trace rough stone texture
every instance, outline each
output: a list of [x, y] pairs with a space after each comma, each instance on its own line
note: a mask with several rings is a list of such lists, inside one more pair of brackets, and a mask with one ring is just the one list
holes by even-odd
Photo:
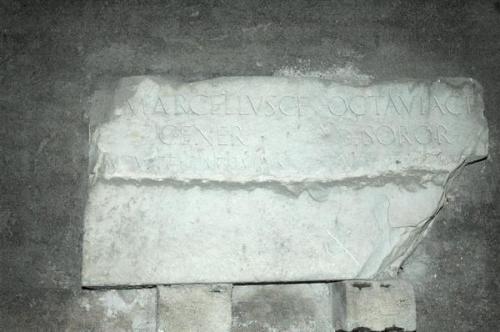
[[75, 304], [78, 298], [79, 292], [63, 289], [34, 289], [29, 292], [12, 290], [9, 291], [5, 290], [0, 291], [0, 326], [2, 331], [14, 331], [18, 332], [33, 331], [63, 331], [72, 319], [80, 320], [80, 316], [73, 316], [72, 308]]
[[231, 331], [231, 285], [176, 285], [178, 286], [159, 287], [158, 310], [158, 332], [168, 332], [172, 331], [181, 332], [202, 332], [206, 331], [221, 332], [227, 332]]
[[113, 331], [136, 331], [140, 332], [155, 331], [156, 317], [156, 289], [108, 290], [82, 290], [74, 291], [62, 289], [35, 289], [29, 293], [13, 290], [0, 292], [0, 331], [67, 331], [76, 332], [85, 331], [90, 332]]
[[232, 300], [233, 305], [232, 309], [233, 313], [232, 332], [271, 332], [276, 331], [299, 332], [321, 332], [332, 331], [332, 301], [329, 284], [303, 284], [234, 286]]
[[7, 331], [64, 330], [61, 318], [68, 315], [66, 304], [74, 289], [80, 288], [82, 223], [87, 184], [88, 121], [84, 115], [88, 97], [99, 83], [110, 78], [144, 74], [168, 73], [192, 81], [218, 76], [245, 75], [269, 75], [286, 68], [325, 75], [350, 72], [371, 75], [377, 80], [390, 80], [405, 77], [467, 76], [476, 78], [484, 87], [485, 112], [490, 126], [490, 154], [486, 162], [470, 165], [451, 183], [447, 203], [420, 245], [404, 264], [404, 277], [412, 281], [417, 296], [419, 329], [423, 331], [498, 331], [500, 288], [497, 269], [500, 263], [499, 185], [500, 97], [499, 63], [500, 45], [500, 8], [497, 0], [391, 1], [315, 2], [300, 0], [286, 3], [254, 1], [179, 1], [159, 2], [111, 1], [106, 2], [18, 1], [1, 1], [0, 18], [0, 137], [2, 141], [0, 196], [0, 326]]
[[463, 165], [487, 156], [488, 137], [480, 88], [474, 81], [463, 79], [390, 83], [360, 87], [345, 86], [329, 81], [303, 78], [237, 77], [182, 84], [153, 77], [136, 77], [121, 80], [113, 93], [97, 97], [91, 119], [91, 184], [84, 239], [83, 283], [87, 285], [224, 282], [288, 281], [369, 278], [385, 273], [394, 274], [407, 254], [418, 242], [426, 225], [441, 207], [449, 178]]
[[82, 291], [79, 297], [70, 310], [72, 317], [64, 331], [123, 331], [152, 332], [156, 331], [156, 307], [157, 291], [154, 287], [150, 289], [108, 290], [90, 290]]
[[336, 329], [344, 331], [351, 331], [358, 328], [366, 328], [376, 331], [384, 331], [389, 328], [397, 327], [406, 331], [416, 331], [416, 309], [414, 292], [412, 286], [407, 282], [400, 280], [385, 280], [381, 281], [363, 280], [352, 280], [350, 281], [336, 282], [331, 284], [332, 297], [333, 301], [333, 325]]
[[415, 227], [425, 223], [438, 209], [442, 194], [441, 187], [429, 183], [421, 188], [410, 186], [406, 189], [390, 184], [377, 187], [366, 187], [356, 190], [346, 187], [329, 188], [319, 193], [324, 197], [318, 201], [307, 191], [298, 196], [261, 188], [249, 190], [242, 188], [213, 189], [201, 187], [185, 189], [159, 185], [137, 186], [133, 184], [101, 184], [94, 187], [90, 204], [86, 234], [83, 283], [90, 285], [144, 284], [248, 281], [252, 282], [273, 281], [345, 279], [360, 277], [371, 277], [387, 268], [395, 270], [404, 254], [421, 235], [421, 228]]

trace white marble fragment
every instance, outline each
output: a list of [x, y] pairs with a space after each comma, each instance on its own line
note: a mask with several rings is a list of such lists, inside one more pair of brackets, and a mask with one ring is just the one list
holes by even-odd
[[443, 205], [447, 183], [461, 166], [487, 156], [488, 130], [484, 116], [480, 85], [470, 79], [445, 79], [433, 82], [405, 81], [354, 87], [323, 80], [273, 77], [229, 77], [190, 83], [179, 83], [155, 77], [132, 77], [120, 81], [113, 92], [104, 92], [91, 112], [90, 186], [85, 218], [83, 281], [84, 285], [105, 285], [322, 280], [364, 278], [393, 274], [424, 233], [427, 225]]

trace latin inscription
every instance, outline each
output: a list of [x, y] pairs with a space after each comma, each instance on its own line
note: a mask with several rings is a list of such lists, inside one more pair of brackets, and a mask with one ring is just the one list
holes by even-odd
[[[328, 122], [318, 125], [318, 131], [326, 137], [338, 127], [335, 123], [331, 125], [328, 120], [340, 121], [344, 118], [357, 118], [367, 116], [384, 124], [358, 128], [353, 131], [342, 130], [343, 144], [379, 144], [384, 146], [398, 144], [413, 144], [422, 145], [451, 143], [445, 123], [441, 124], [405, 125], [395, 125], [391, 123], [394, 116], [414, 120], [436, 114], [443, 120], [447, 117], [458, 117], [466, 115], [471, 109], [468, 97], [450, 94], [447, 98], [439, 98], [435, 96], [405, 96], [388, 94], [387, 96], [353, 96], [348, 98], [340, 96], [317, 97], [303, 96], [260, 96], [219, 94], [221, 95], [196, 95], [192, 96], [178, 95], [159, 97], [147, 106], [143, 101], [133, 104], [128, 102], [128, 113], [135, 115], [141, 112], [146, 116], [155, 114], [170, 118], [182, 116], [188, 117], [183, 124], [168, 123], [156, 125], [157, 137], [162, 144], [169, 145], [200, 146], [212, 147], [223, 146], [246, 146], [248, 141], [244, 136], [243, 131], [250, 135], [259, 135], [261, 134], [242, 129], [244, 122], [231, 126], [224, 125], [204, 127], [189, 122], [190, 119], [207, 116], [216, 116], [237, 117], [254, 116], [272, 119], [287, 117], [305, 118], [319, 116]], [[385, 121], [385, 117], [391, 117], [391, 121]]]
[[271, 117], [304, 117], [318, 115], [322, 116], [341, 117], [352, 116], [356, 117], [365, 116], [404, 116], [411, 117], [428, 115], [436, 112], [444, 116], [461, 116], [471, 111], [470, 100], [465, 96], [451, 94], [445, 98], [434, 96], [417, 95], [413, 96], [405, 96], [388, 94], [387, 96], [361, 95], [348, 97], [338, 96], [266, 96], [232, 95], [220, 94], [222, 95], [196, 95], [190, 96], [178, 95], [159, 97], [154, 101], [132, 103], [128, 102], [128, 112], [134, 115], [140, 113], [147, 114], [161, 114], [167, 116], [178, 116], [182, 115], [197, 116], [248, 116]]
[[194, 125], [177, 125], [168, 124], [156, 127], [158, 138], [163, 144], [170, 145], [183, 145], [206, 146], [212, 147], [215, 146], [233, 146], [246, 145], [242, 137], [242, 132], [241, 127], [236, 125], [232, 126], [225, 126], [223, 125], [206, 128]]
[[[163, 174], [183, 172], [195, 174], [215, 171], [252, 175], [259, 174], [265, 175], [282, 169], [284, 174], [299, 174], [317, 171], [307, 168], [309, 164], [322, 168], [321, 172], [335, 172], [340, 169], [347, 170], [356, 168], [364, 162], [380, 156], [380, 149], [388, 149], [395, 156], [394, 163], [400, 163], [399, 151], [431, 151], [435, 159], [448, 158], [440, 155], [439, 151], [453, 145], [458, 137], [456, 131], [450, 129], [449, 124], [467, 120], [472, 112], [472, 96], [448, 91], [432, 95], [428, 89], [417, 88], [381, 95], [360, 94], [352, 95], [348, 92], [318, 95], [260, 95], [226, 93], [218, 94], [185, 94], [162, 95], [147, 99], [129, 99], [126, 104], [117, 111], [119, 115], [135, 118], [146, 123], [150, 134], [134, 136], [134, 144], [144, 136], [153, 148], [146, 156], [123, 152], [119, 153], [108, 150], [104, 154], [103, 159], [106, 172], [128, 171], [149, 174]], [[157, 142], [150, 141], [153, 136]]]

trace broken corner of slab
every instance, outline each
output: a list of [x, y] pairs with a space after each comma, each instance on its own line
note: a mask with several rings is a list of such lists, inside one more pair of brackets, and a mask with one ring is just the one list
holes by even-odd
[[479, 83], [462, 78], [423, 81], [386, 82], [362, 87], [347, 86], [326, 80], [270, 77], [227, 77], [191, 83], [176, 82], [163, 78], [143, 76], [123, 79], [111, 90], [102, 92], [91, 112], [89, 194], [85, 217], [83, 284], [92, 286], [194, 283], [225, 283], [354, 279], [393, 274], [422, 237], [428, 225], [442, 206], [449, 181], [466, 164], [487, 157], [488, 131]]

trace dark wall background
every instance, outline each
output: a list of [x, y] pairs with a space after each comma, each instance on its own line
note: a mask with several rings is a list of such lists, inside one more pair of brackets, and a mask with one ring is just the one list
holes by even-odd
[[490, 158], [466, 168], [451, 190], [448, 203], [423, 242], [405, 265], [400, 275], [412, 281], [417, 293], [420, 331], [498, 331], [500, 318], [499, 261], [500, 244], [499, 197], [500, 117], [499, 108], [500, 82], [500, 1], [301, 1], [250, 1], [236, 0], [178, 1], [59, 1], [0, 1], [0, 247], [0, 330], [62, 330], [67, 319], [75, 319], [67, 309], [78, 294], [80, 279], [82, 219], [86, 188], [88, 121], [85, 114], [93, 91], [99, 84], [120, 76], [144, 74], [165, 74], [193, 80], [223, 75], [269, 75], [285, 66], [327, 72], [334, 66], [353, 66], [379, 80], [407, 77], [470, 76], [482, 82], [490, 131]]

